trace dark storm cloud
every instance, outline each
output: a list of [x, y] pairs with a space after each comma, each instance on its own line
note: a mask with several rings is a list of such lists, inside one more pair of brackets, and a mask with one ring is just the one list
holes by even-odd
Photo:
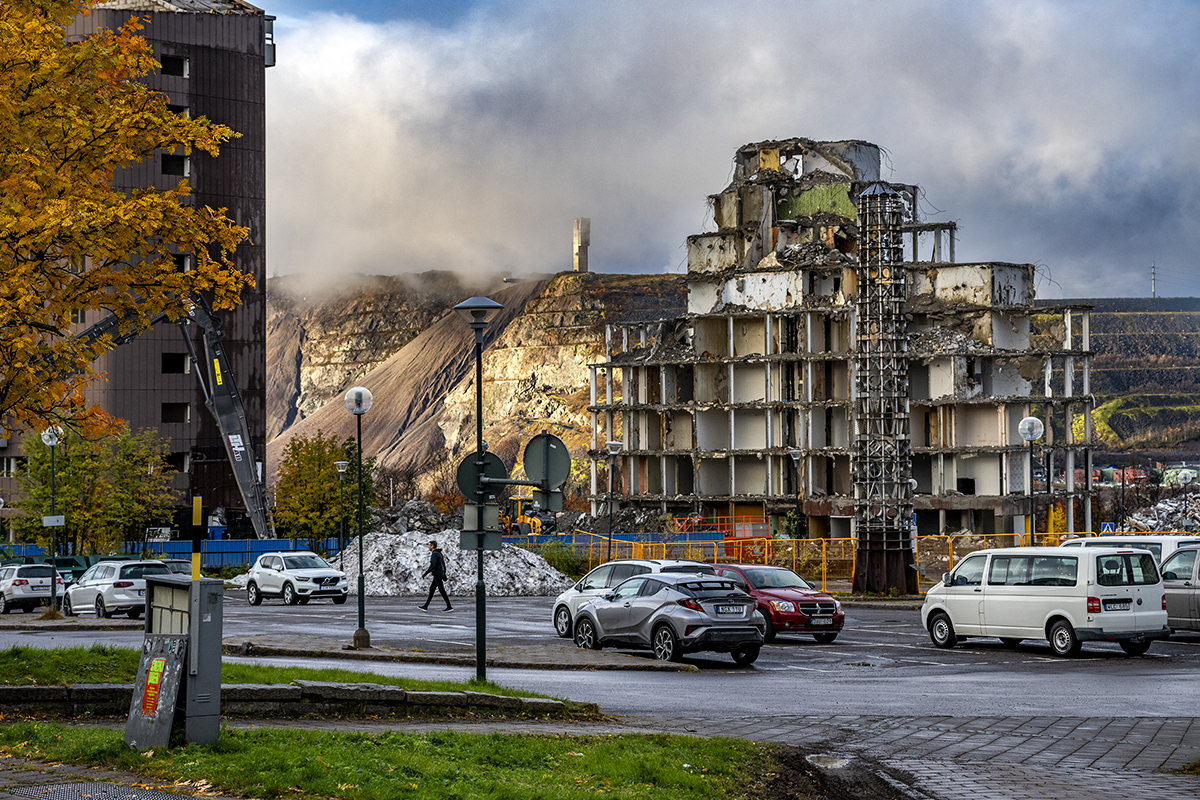
[[569, 268], [572, 217], [591, 216], [593, 270], [656, 271], [681, 269], [683, 239], [706, 225], [705, 197], [727, 185], [733, 151], [745, 142], [793, 136], [868, 139], [888, 149], [891, 179], [923, 185], [928, 218], [960, 221], [959, 259], [1042, 263], [1054, 282], [1041, 286], [1043, 296], [1146, 294], [1150, 262], [1180, 277], [1164, 294], [1200, 294], [1200, 274], [1193, 278], [1200, 169], [1200, 64], [1190, 37], [1200, 22], [1200, 8], [1190, 3], [947, 3], [599, 3], [518, 2], [482, 7], [446, 29], [400, 23], [375, 25], [329, 16], [280, 21], [280, 65], [269, 72], [270, 256], [273, 272], [400, 272], [437, 268], [539, 272]]

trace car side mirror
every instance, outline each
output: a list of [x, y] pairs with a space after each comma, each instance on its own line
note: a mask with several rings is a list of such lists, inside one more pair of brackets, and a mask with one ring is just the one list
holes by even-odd
[[605, 600], [609, 601], [613, 601], [615, 598], [615, 592], [606, 592], [603, 596]]
[[1176, 575], [1173, 571], [1167, 571], [1162, 573], [1163, 580], [1176, 580], [1178, 579]]
[[944, 586], [951, 586], [949, 572], [943, 573], [941, 579]]

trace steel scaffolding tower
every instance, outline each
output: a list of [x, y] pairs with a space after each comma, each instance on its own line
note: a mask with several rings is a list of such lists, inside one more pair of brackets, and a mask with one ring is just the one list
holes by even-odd
[[855, 383], [853, 464], [856, 552], [853, 582], [854, 591], [885, 592], [896, 586], [914, 594], [918, 590], [911, 546], [913, 507], [911, 479], [912, 472], [907, 363], [907, 327], [903, 311], [907, 290], [907, 277], [903, 262], [902, 231], [905, 210], [902, 196], [883, 183], [872, 184], [859, 195], [857, 209], [859, 224], [857, 323], [855, 339]]

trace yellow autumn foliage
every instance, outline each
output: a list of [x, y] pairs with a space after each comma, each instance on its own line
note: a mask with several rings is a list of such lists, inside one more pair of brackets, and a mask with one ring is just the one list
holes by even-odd
[[[112, 345], [108, 338], [88, 345], [71, 336], [72, 312], [86, 309], [118, 315], [125, 331], [145, 329], [157, 313], [176, 320], [185, 315], [188, 299], [202, 292], [217, 310], [233, 308], [252, 278], [236, 269], [233, 255], [249, 232], [228, 219], [224, 210], [195, 205], [186, 179], [170, 186], [125, 191], [112, 186], [118, 171], [164, 152], [218, 154], [220, 146], [238, 134], [219, 124], [171, 112], [166, 95], [152, 91], [138, 80], [159, 68], [135, 18], [122, 28], [67, 42], [63, 31], [79, 13], [86, 13], [95, 0], [4, 0], [0, 5], [0, 427], [5, 433], [28, 424], [36, 428], [73, 419], [94, 358]], [[192, 270], [177, 272], [175, 253], [190, 254]]]

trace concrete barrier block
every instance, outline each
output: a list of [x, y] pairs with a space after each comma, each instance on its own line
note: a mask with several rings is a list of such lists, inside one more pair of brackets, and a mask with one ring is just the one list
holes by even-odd
[[463, 692], [420, 692], [408, 691], [407, 700], [410, 705], [443, 706], [467, 706], [467, 698]]
[[270, 703], [297, 702], [302, 699], [302, 687], [292, 684], [224, 684], [221, 689], [221, 701], [240, 702], [263, 702]]
[[520, 698], [514, 697], [495, 695], [470, 691], [461, 692], [466, 699], [467, 704], [471, 706], [501, 708], [518, 708], [522, 705]]
[[9, 706], [15, 706], [33, 703], [46, 703], [67, 702], [69, 698], [69, 689], [65, 686], [0, 686], [0, 705]]
[[565, 709], [565, 704], [560, 701], [550, 699], [536, 698], [520, 698], [522, 706], [525, 710], [537, 713], [548, 713], [561, 711]]
[[135, 684], [74, 684], [69, 687], [69, 698], [72, 703], [79, 704], [129, 705], [131, 703]]
[[403, 688], [394, 686], [369, 684], [349, 684], [298, 680], [294, 682], [301, 690], [305, 699], [320, 702], [354, 702], [391, 705], [404, 705], [407, 693]]

